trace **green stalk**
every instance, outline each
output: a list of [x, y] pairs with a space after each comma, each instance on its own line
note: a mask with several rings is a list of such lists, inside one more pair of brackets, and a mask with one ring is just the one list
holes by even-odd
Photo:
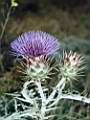
[[1, 54], [1, 41], [5, 32], [6, 27], [9, 20], [10, 15], [12, 7], [12, 4], [9, 8], [9, 10], [8, 10], [6, 18], [1, 32], [0, 37], [0, 63], [1, 71], [5, 71], [4, 70], [2, 63], [3, 65], [2, 61], [2, 57], [3, 57]]

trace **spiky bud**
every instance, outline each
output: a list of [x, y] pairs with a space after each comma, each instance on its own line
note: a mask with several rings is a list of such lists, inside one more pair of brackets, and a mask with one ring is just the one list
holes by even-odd
[[32, 59], [30, 58], [26, 60], [28, 61], [25, 62], [21, 61], [20, 64], [21, 65], [18, 70], [20, 72], [21, 72], [25, 79], [30, 80], [30, 79], [35, 80], [44, 80], [49, 78], [49, 75], [53, 74], [51, 72], [53, 68], [50, 66], [50, 59], [44, 56], [39, 56], [41, 57], [35, 57]]
[[73, 53], [71, 50], [68, 54], [65, 50], [63, 53], [63, 55], [61, 59], [59, 64], [60, 76], [65, 77], [67, 80], [72, 81], [70, 80], [75, 80], [78, 76], [82, 76], [83, 70], [84, 70], [86, 66], [84, 65], [85, 61], [84, 57], [83, 57], [80, 55], [76, 53]]

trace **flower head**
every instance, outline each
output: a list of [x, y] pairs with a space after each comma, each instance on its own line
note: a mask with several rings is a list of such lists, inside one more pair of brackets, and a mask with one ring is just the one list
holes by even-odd
[[15, 1], [17, 0], [11, 0], [11, 6], [13, 7], [17, 7], [18, 5], [19, 4]]
[[21, 56], [25, 58], [37, 57], [43, 55], [47, 55], [47, 56], [52, 54], [56, 52], [59, 48], [59, 43], [56, 38], [52, 36], [45, 32], [37, 31], [38, 32], [31, 31], [33, 32], [28, 32], [23, 34], [16, 39], [16, 40], [11, 43], [11, 47], [13, 51], [16, 56]]
[[80, 55], [76, 53], [71, 52], [71, 50], [68, 54], [66, 51], [63, 53], [63, 57], [61, 59], [59, 66], [60, 72], [60, 76], [64, 77], [68, 80], [71, 81], [69, 80], [74, 80], [75, 79], [79, 76], [82, 76], [83, 70], [84, 70], [86, 66], [84, 64], [85, 62], [84, 57], [83, 57]]
[[33, 80], [40, 80], [44, 81], [46, 79], [50, 79], [50, 75], [53, 75], [55, 73], [51, 71], [54, 70], [53, 65], [52, 67], [50, 63], [52, 62], [51, 59], [47, 58], [49, 57], [43, 56], [39, 56], [41, 57], [36, 57], [33, 59], [29, 58], [31, 59], [29, 59], [25, 62], [21, 61], [20, 63], [20, 67], [19, 65], [17, 69], [18, 71], [19, 72], [23, 74], [21, 75], [25, 78], [23, 79], [30, 80], [32, 79]]

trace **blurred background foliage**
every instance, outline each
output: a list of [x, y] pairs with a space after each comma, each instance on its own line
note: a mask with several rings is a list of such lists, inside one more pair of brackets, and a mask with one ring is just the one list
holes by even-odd
[[[16, 60], [10, 55], [10, 42], [16, 38], [16, 37], [24, 32], [30, 31], [33, 30], [39, 30], [47, 32], [53, 35], [59, 39], [61, 43], [62, 48], [66, 49], [67, 50], [71, 50], [75, 51], [84, 55], [86, 59], [87, 69], [85, 72], [85, 77], [84, 77], [73, 84], [73, 88], [80, 91], [82, 95], [84, 95], [89, 96], [90, 92], [90, 40], [90, 0], [17, 0], [15, 1], [19, 4], [18, 5], [17, 7], [12, 6], [11, 1], [12, 0], [0, 0], [0, 94], [2, 94], [5, 92], [14, 92], [18, 90], [22, 87], [23, 83], [21, 79], [22, 78], [18, 78], [18, 75], [15, 69]], [[58, 120], [90, 120], [90, 107], [89, 105], [77, 102], [69, 101], [62, 101], [60, 104], [60, 111], [56, 111], [59, 115]]]

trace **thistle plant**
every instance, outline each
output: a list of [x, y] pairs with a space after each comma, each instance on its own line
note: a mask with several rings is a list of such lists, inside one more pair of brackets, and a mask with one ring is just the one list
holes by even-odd
[[[27, 32], [18, 37], [16, 40], [11, 43], [11, 48], [13, 56], [14, 54], [18, 59], [20, 56], [20, 66], [18, 66], [18, 72], [20, 72], [23, 77], [21, 78], [24, 79], [24, 83], [22, 88], [21, 91], [17, 91], [16, 93], [7, 93], [7, 95], [13, 97], [13, 99], [7, 102], [5, 106], [4, 113], [5, 114], [0, 117], [0, 120], [44, 120], [48, 120], [55, 117], [57, 115], [52, 112], [60, 108], [57, 106], [60, 100], [64, 99], [75, 100], [86, 103], [90, 104], [90, 99], [85, 96], [81, 96], [79, 93], [77, 94], [71, 92], [65, 93], [66, 86], [68, 83], [78, 79], [78, 77], [82, 76], [85, 69], [85, 58], [80, 55], [71, 51], [68, 54], [65, 50], [62, 55], [61, 55], [59, 50], [61, 45], [60, 44], [56, 38], [49, 34], [45, 32], [37, 31], [33, 31], [31, 32]], [[48, 84], [47, 86], [48, 81], [53, 81], [54, 77], [56, 78], [55, 81], [57, 83], [51, 90]], [[8, 112], [8, 109], [11, 104], [12, 103], [13, 108], [13, 112]], [[58, 56], [60, 53], [60, 57], [58, 61], [56, 57], [54, 57], [57, 52]]]

